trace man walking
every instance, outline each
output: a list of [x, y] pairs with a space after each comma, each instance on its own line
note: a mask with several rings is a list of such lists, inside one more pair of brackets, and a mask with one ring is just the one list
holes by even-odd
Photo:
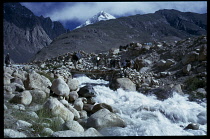
[[5, 58], [5, 63], [7, 68], [11, 63], [10, 57], [8, 52]]

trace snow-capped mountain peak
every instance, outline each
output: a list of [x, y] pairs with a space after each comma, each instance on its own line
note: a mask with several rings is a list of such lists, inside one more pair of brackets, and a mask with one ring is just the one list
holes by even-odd
[[87, 20], [85, 21], [86, 22], [75, 28], [80, 28], [88, 25], [93, 24], [97, 22], [102, 21], [113, 19], [117, 19], [115, 17], [110, 14], [103, 11], [101, 11], [95, 15]]

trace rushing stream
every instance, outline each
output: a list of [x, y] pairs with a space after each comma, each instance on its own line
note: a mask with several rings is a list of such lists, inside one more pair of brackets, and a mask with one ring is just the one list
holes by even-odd
[[[97, 93], [95, 99], [97, 103], [106, 103], [110, 105], [117, 110], [117, 114], [121, 116], [126, 122], [127, 126], [123, 128], [119, 127], [105, 128], [100, 131], [101, 134], [107, 136], [152, 136], [175, 135], [207, 135], [207, 115], [206, 102], [199, 103], [189, 101], [187, 96], [182, 96], [174, 92], [174, 96], [163, 101], [157, 100], [155, 96], [147, 96], [138, 92], [133, 92], [125, 91], [121, 89], [114, 91], [107, 87], [108, 82], [103, 80], [93, 80], [85, 76], [80, 76], [75, 78], [77, 78], [83, 87], [86, 83], [90, 83], [94, 84], [94, 89]], [[199, 124], [199, 130], [184, 129], [189, 123], [195, 123]]]

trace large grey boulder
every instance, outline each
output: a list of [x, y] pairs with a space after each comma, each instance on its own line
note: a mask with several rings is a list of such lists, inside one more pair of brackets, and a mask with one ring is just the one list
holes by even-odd
[[10, 84], [11, 82], [12, 77], [13, 78], [9, 73], [5, 72], [4, 75], [4, 85]]
[[22, 129], [26, 129], [32, 127], [32, 124], [28, 122], [21, 120], [19, 120], [16, 122], [17, 128]]
[[25, 71], [19, 70], [17, 70], [13, 72], [12, 75], [13, 77], [21, 79], [23, 81], [25, 81], [27, 78], [27, 74], [29, 74]]
[[59, 101], [58, 102], [57, 98], [49, 98], [44, 105], [43, 108], [45, 110], [51, 114], [53, 116], [57, 117], [57, 116], [62, 118], [62, 119], [66, 121], [70, 121], [74, 119], [74, 114], [68, 109]]
[[11, 129], [4, 129], [4, 137], [7, 138], [23, 138], [27, 137], [24, 133]]
[[70, 91], [76, 91], [79, 87], [79, 81], [76, 79], [69, 78], [67, 82], [68, 85], [70, 89]]
[[64, 80], [60, 77], [58, 78], [54, 80], [53, 80], [52, 84], [51, 89], [54, 93], [60, 96], [64, 96], [67, 97], [68, 96], [70, 91], [69, 87]]
[[80, 97], [87, 97], [85, 98], [95, 97], [96, 93], [93, 87], [94, 86], [87, 84], [89, 85], [83, 86], [85, 87], [79, 88], [81, 89], [77, 92]]
[[70, 130], [60, 131], [54, 132], [52, 135], [52, 137], [84, 137], [82, 136], [86, 137], [101, 136], [103, 136], [94, 128], [88, 128], [85, 132], [81, 133]]
[[7, 86], [10, 86], [12, 88], [12, 92], [16, 92], [15, 91], [21, 92], [25, 90], [25, 87], [24, 86], [17, 83], [11, 83]]
[[32, 102], [39, 103], [45, 102], [43, 101], [45, 100], [47, 96], [45, 92], [41, 90], [36, 89], [34, 90], [29, 90], [31, 94], [33, 99], [32, 98]]
[[88, 128], [83, 134], [84, 136], [88, 137], [91, 136], [89, 137], [96, 136], [102, 136], [96, 129], [91, 127], [92, 128]]
[[65, 130], [71, 130], [77, 132], [81, 132], [79, 133], [84, 132], [84, 128], [76, 121], [68, 121], [64, 123], [63, 128]]
[[28, 91], [24, 91], [22, 92], [17, 94], [9, 101], [12, 103], [20, 104], [29, 105], [32, 101], [32, 96], [30, 92]]
[[20, 78], [14, 77], [16, 78], [12, 78], [11, 81], [10, 79], [11, 83], [16, 83], [21, 85], [24, 86], [23, 82]]
[[75, 132], [71, 130], [65, 130], [63, 131], [58, 131], [53, 133], [52, 136], [53, 137], [78, 137], [82, 136], [82, 134], [78, 132]]
[[50, 93], [50, 89], [47, 87], [50, 87], [52, 84], [50, 80], [44, 76], [39, 74], [34, 71], [33, 72], [28, 74], [27, 79], [24, 81], [25, 87], [27, 90], [39, 89], [46, 92], [46, 93]]
[[74, 120], [76, 120], [80, 119], [80, 115], [78, 111], [70, 104], [65, 100], [63, 99], [59, 101], [61, 102], [61, 103], [74, 114]]
[[101, 129], [107, 127], [125, 127], [126, 125], [125, 121], [119, 116], [117, 114], [113, 113], [106, 109], [102, 109], [98, 111], [90, 116], [87, 120], [87, 126], [89, 127], [93, 127], [97, 129]]
[[136, 85], [128, 78], [116, 78], [118, 79], [114, 79], [113, 82], [112, 80], [109, 86], [111, 89], [116, 90], [119, 88], [121, 88], [125, 90], [132, 91], [136, 91]]
[[100, 103], [95, 105], [94, 105], [91, 112], [94, 113], [101, 109], [105, 109], [103, 108], [110, 110], [108, 111], [113, 112], [113, 108], [109, 105], [105, 103]]

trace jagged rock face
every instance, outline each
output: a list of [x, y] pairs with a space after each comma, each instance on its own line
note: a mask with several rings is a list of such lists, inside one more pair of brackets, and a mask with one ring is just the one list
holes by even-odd
[[33, 55], [42, 48], [50, 44], [51, 40], [41, 26], [36, 26], [32, 29], [26, 28], [28, 29], [23, 29], [18, 27], [12, 23], [10, 23], [5, 20], [4, 21], [4, 50], [5, 54], [7, 53], [11, 53], [10, 54], [11, 59], [15, 62], [27, 62], [27, 59], [31, 59], [32, 55]]
[[4, 53], [10, 53], [10, 56], [12, 60], [16, 63], [29, 62], [32, 57], [37, 52], [44, 47], [50, 44], [52, 40], [53, 39], [59, 35], [66, 32], [66, 31], [62, 25], [58, 22], [52, 22], [50, 18], [38, 17], [33, 14], [30, 10], [23, 6], [19, 3], [4, 3], [4, 19], [3, 23], [4, 31]]
[[43, 49], [35, 56], [34, 60], [45, 60], [51, 58], [70, 52], [82, 50], [89, 53], [92, 52], [98, 53], [105, 52], [112, 48], [127, 44], [127, 42], [144, 42], [163, 41], [167, 40], [168, 42], [177, 41], [191, 37], [206, 34], [207, 20], [207, 14], [199, 14], [186, 12], [186, 13], [173, 10], [161, 10], [153, 14], [137, 15], [119, 18], [112, 20], [102, 21], [80, 28], [74, 30], [68, 33], [58, 36], [48, 47]]
[[39, 17], [40, 21], [40, 22], [42, 26], [45, 31], [49, 36], [52, 40], [61, 34], [65, 33], [66, 31], [66, 30], [60, 22], [56, 21], [52, 22], [52, 21], [49, 17], [45, 18], [42, 16]]

